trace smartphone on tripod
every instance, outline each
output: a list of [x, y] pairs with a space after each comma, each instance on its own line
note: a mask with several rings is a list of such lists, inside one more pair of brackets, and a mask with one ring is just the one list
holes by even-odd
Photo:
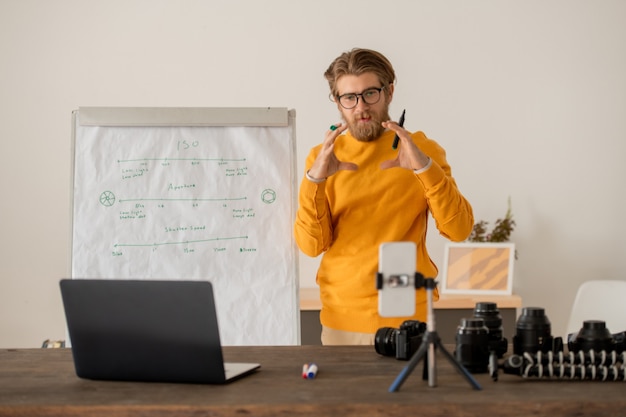
[[416, 294], [415, 278], [416, 268], [416, 244], [412, 242], [386, 242], [379, 245], [379, 267], [377, 279], [378, 297], [378, 312], [381, 317], [407, 317], [415, 314]]

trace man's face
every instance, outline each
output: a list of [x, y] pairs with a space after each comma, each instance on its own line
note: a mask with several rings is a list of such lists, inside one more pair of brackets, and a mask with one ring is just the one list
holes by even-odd
[[[337, 105], [341, 113], [342, 117], [346, 122], [351, 133], [357, 140], [365, 142], [372, 141], [381, 136], [385, 129], [381, 125], [382, 122], [390, 120], [388, 109], [393, 95], [393, 85], [387, 85], [380, 93], [380, 100], [374, 104], [367, 104], [361, 95], [359, 95], [357, 105], [351, 109], [346, 109], [337, 101]], [[339, 96], [347, 94], [360, 94], [369, 89], [375, 88], [376, 89], [383, 87], [380, 83], [378, 76], [373, 73], [365, 73], [359, 76], [351, 75], [346, 75], [339, 78], [336, 83], [336, 86]]]

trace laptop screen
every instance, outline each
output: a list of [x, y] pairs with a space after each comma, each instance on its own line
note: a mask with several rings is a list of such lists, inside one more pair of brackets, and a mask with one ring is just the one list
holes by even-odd
[[96, 280], [88, 279], [61, 280], [61, 290], [77, 375], [82, 378], [114, 380], [210, 383], [226, 382], [222, 352], [212, 286], [209, 281]]

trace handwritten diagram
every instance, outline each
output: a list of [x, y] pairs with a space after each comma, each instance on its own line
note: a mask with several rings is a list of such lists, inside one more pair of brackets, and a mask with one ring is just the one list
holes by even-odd
[[[294, 213], [294, 177], [292, 160], [295, 150], [289, 129], [266, 127], [122, 127], [82, 126], [77, 123], [75, 139], [74, 205], [72, 264], [72, 276], [86, 278], [176, 279], [207, 279], [213, 282], [223, 305], [235, 303], [244, 295], [236, 291], [250, 292], [267, 285], [258, 279], [260, 271], [271, 271], [275, 285], [293, 289], [295, 262], [292, 237], [292, 221]], [[233, 344], [240, 344], [245, 330], [236, 326], [224, 336]]]

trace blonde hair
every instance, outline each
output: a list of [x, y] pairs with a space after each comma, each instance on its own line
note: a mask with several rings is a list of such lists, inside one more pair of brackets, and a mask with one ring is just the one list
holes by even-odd
[[339, 78], [345, 75], [359, 75], [370, 72], [377, 75], [382, 86], [386, 86], [395, 82], [395, 73], [391, 64], [387, 58], [379, 52], [367, 49], [355, 48], [350, 51], [343, 53], [333, 61], [324, 74], [329, 84], [332, 97], [337, 97], [336, 83]]

